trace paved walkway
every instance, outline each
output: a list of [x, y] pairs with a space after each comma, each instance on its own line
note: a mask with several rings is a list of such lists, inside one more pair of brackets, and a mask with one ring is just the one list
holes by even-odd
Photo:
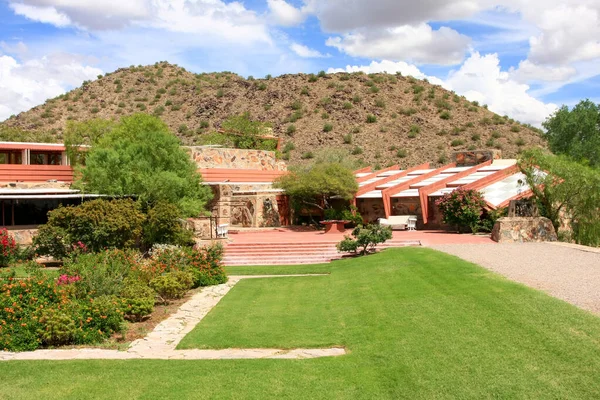
[[[326, 234], [322, 231], [291, 228], [272, 229], [256, 230], [229, 235], [229, 242], [237, 244], [272, 243], [288, 243], [292, 242], [303, 243], [337, 243], [343, 239], [344, 235], [350, 235], [353, 229], [348, 229], [343, 233], [330, 233]], [[393, 240], [406, 241], [419, 241], [424, 246], [443, 244], [491, 244], [496, 243], [491, 240], [489, 235], [456, 234], [456, 233], [440, 231], [396, 231], [393, 231]]]
[[346, 354], [345, 349], [341, 348], [306, 349], [236, 349], [202, 350], [195, 349], [187, 350], [175, 350], [178, 344], [241, 279], [249, 279], [291, 277], [324, 276], [320, 274], [296, 275], [230, 276], [228, 282], [224, 284], [207, 287], [195, 295], [187, 302], [181, 306], [177, 312], [156, 326], [154, 330], [144, 338], [133, 342], [127, 351], [96, 349], [52, 349], [18, 353], [0, 352], [0, 361], [21, 360], [67, 360], [100, 359], [186, 359], [192, 360], [233, 359], [255, 359], [262, 358], [285, 359], [299, 359], [338, 356]]
[[551, 295], [594, 313], [600, 315], [600, 252], [586, 247], [549, 243], [524, 243], [520, 244], [498, 244], [490, 245], [480, 244], [436, 245], [431, 247], [462, 258], [485, 267], [510, 279], [544, 291]]

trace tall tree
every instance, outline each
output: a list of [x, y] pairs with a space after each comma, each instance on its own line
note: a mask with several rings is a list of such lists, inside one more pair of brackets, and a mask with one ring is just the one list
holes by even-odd
[[541, 214], [550, 219], [558, 233], [562, 222], [567, 222], [572, 230], [573, 239], [582, 244], [596, 246], [600, 245], [600, 174], [597, 170], [573, 161], [564, 156], [559, 156], [548, 154], [538, 149], [524, 151], [519, 161], [520, 170], [526, 175], [525, 181], [533, 192], [533, 197], [539, 206]]
[[547, 138], [551, 151], [557, 154], [566, 155], [579, 162], [589, 163], [589, 165], [596, 168], [600, 167], [600, 106], [589, 100], [583, 100], [570, 110], [567, 106], [563, 106], [545, 121], [543, 125], [546, 130], [545, 137]]
[[316, 207], [323, 210], [329, 207], [331, 198], [335, 196], [346, 200], [350, 200], [358, 190], [358, 185], [352, 171], [339, 163], [314, 163], [307, 166], [294, 169], [288, 174], [281, 177], [276, 184], [280, 187], [297, 202], [302, 204]]
[[[177, 205], [183, 216], [197, 216], [203, 212], [207, 201], [211, 198], [212, 194], [208, 187], [201, 185], [201, 178], [187, 152], [181, 147], [177, 138], [160, 119], [146, 114], [134, 114], [109, 127], [92, 120], [89, 130], [94, 131], [96, 127], [103, 126], [103, 135], [96, 137], [85, 158], [85, 166], [80, 166], [81, 178], [77, 184], [87, 192], [121, 196], [134, 195], [142, 202], [150, 207], [160, 201], [164, 201]], [[85, 127], [78, 126], [79, 131], [87, 132]]]

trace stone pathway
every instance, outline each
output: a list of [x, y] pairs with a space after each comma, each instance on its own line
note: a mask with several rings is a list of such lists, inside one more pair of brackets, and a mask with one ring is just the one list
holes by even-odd
[[195, 295], [187, 302], [181, 306], [177, 312], [156, 326], [154, 330], [144, 338], [133, 341], [127, 351], [96, 349], [54, 349], [15, 353], [5, 352], [0, 352], [0, 361], [21, 360], [66, 360], [99, 359], [177, 359], [200, 360], [229, 359], [257, 359], [261, 358], [284, 359], [301, 359], [336, 356], [347, 354], [344, 348], [304, 349], [236, 349], [202, 350], [197, 349], [183, 350], [175, 350], [178, 344], [240, 280], [245, 279], [318, 276], [327, 276], [322, 274], [305, 274], [303, 275], [270, 275], [248, 276], [230, 276], [228, 282], [224, 284], [207, 287]]

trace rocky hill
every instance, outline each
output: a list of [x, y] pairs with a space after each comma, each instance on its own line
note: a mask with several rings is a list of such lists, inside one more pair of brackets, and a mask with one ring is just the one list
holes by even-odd
[[286, 75], [275, 78], [247, 79], [231, 73], [194, 74], [176, 66], [163, 62], [149, 66], [124, 68], [85, 83], [77, 89], [9, 119], [0, 125], [1, 140], [13, 140], [24, 137], [30, 140], [60, 141], [68, 120], [82, 121], [93, 118], [114, 118], [144, 111], [161, 117], [184, 144], [197, 144], [230, 116], [249, 112], [252, 119], [271, 123], [274, 135], [283, 139], [284, 158], [296, 162], [310, 158], [320, 148], [340, 148], [348, 150], [350, 156], [369, 164], [383, 167], [397, 162], [405, 166], [427, 161], [437, 165], [448, 160], [452, 151], [482, 148], [502, 149], [504, 157], [514, 157], [525, 147], [546, 145], [537, 130], [487, 110], [486, 106], [469, 102], [465, 98], [424, 81], [398, 75], [354, 73], [350, 74]]

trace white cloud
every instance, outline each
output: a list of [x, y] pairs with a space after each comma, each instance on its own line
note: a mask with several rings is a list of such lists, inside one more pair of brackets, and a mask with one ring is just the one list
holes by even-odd
[[61, 28], [71, 24], [69, 17], [64, 14], [59, 12], [53, 7], [38, 7], [20, 3], [9, 4], [15, 13], [15, 14], [23, 16], [34, 21], [51, 24]]
[[490, 110], [502, 115], [508, 115], [520, 121], [539, 126], [557, 107], [555, 104], [546, 104], [530, 95], [528, 85], [520, 83], [512, 79], [509, 72], [501, 70], [498, 54], [488, 54], [483, 56], [478, 53], [474, 53], [465, 62], [459, 70], [451, 72], [445, 82], [445, 87], [455, 91], [473, 101], [478, 101], [483, 104], [488, 104]]
[[34, 20], [60, 26], [72, 25], [99, 33], [103, 31], [121, 32], [128, 28], [141, 27], [159, 29], [166, 31], [191, 33], [200, 35], [199, 40], [210, 38], [235, 42], [248, 43], [257, 41], [270, 42], [271, 38], [266, 23], [253, 11], [245, 8], [241, 2], [227, 2], [219, 0], [53, 0], [11, 0], [11, 6], [16, 12], [26, 10], [20, 14]]
[[412, 76], [418, 79], [427, 79], [432, 83], [438, 85], [443, 85], [443, 81], [436, 77], [426, 75], [416, 66], [402, 61], [398, 62], [395, 62], [387, 60], [383, 60], [380, 62], [374, 61], [370, 64], [365, 66], [346, 66], [346, 68], [329, 68], [327, 72], [332, 73], [346, 72], [350, 73], [357, 72], [363, 72], [367, 74], [374, 73], [385, 73], [394, 74], [398, 72], [405, 76]]
[[434, 31], [429, 25], [424, 23], [416, 26], [403, 26], [378, 30], [363, 30], [347, 34], [341, 37], [331, 37], [327, 40], [326, 44], [355, 57], [412, 61], [418, 63], [442, 64], [449, 65], [460, 63], [464, 59], [464, 55], [469, 45], [470, 39], [454, 30], [444, 27]]
[[[12, 1], [11, 8], [16, 9], [28, 9], [27, 13], [21, 14], [31, 19], [60, 26], [64, 26], [72, 23], [78, 26], [90, 29], [111, 29], [122, 28], [133, 21], [147, 19], [150, 15], [151, 1], [147, 0], [26, 0]], [[50, 15], [55, 14], [61, 18], [43, 20], [35, 18], [36, 13], [40, 13], [40, 10], [46, 10]]]
[[317, 50], [311, 49], [303, 44], [293, 43], [289, 46], [291, 50], [300, 57], [305, 58], [326, 58], [331, 56], [328, 54], [323, 54]]
[[510, 72], [511, 77], [517, 81], [522, 83], [529, 82], [543, 81], [550, 82], [563, 82], [577, 74], [577, 70], [573, 67], [569, 66], [547, 66], [535, 64], [528, 60], [524, 60], [519, 63], [518, 69], [511, 69]]
[[267, 4], [270, 11], [271, 16], [277, 24], [284, 26], [296, 26], [302, 23], [306, 19], [307, 15], [306, 10], [296, 8], [288, 3], [284, 0], [267, 0]]
[[94, 79], [97, 75], [102, 74], [101, 70], [81, 63], [81, 59], [72, 55], [64, 54], [55, 54], [51, 56], [19, 63], [16, 59], [6, 55], [0, 57], [0, 122], [12, 115], [29, 109], [44, 102], [46, 99], [58, 96], [73, 87], [79, 85], [85, 80]]
[[362, 28], [375, 29], [399, 27], [405, 25], [418, 25], [426, 21], [463, 19], [471, 16], [482, 8], [482, 1], [472, 0], [436, 0], [414, 1], [388, 0], [330, 0], [318, 2], [315, 6], [315, 12], [325, 30], [331, 32], [345, 33]]
[[588, 6], [574, 6], [563, 4], [555, 8], [543, 10], [536, 19], [537, 25], [542, 31], [539, 35], [531, 38], [530, 43], [531, 48], [529, 58], [534, 62], [545, 64], [554, 64], [590, 60], [600, 57], [600, 1], [595, 8]]

